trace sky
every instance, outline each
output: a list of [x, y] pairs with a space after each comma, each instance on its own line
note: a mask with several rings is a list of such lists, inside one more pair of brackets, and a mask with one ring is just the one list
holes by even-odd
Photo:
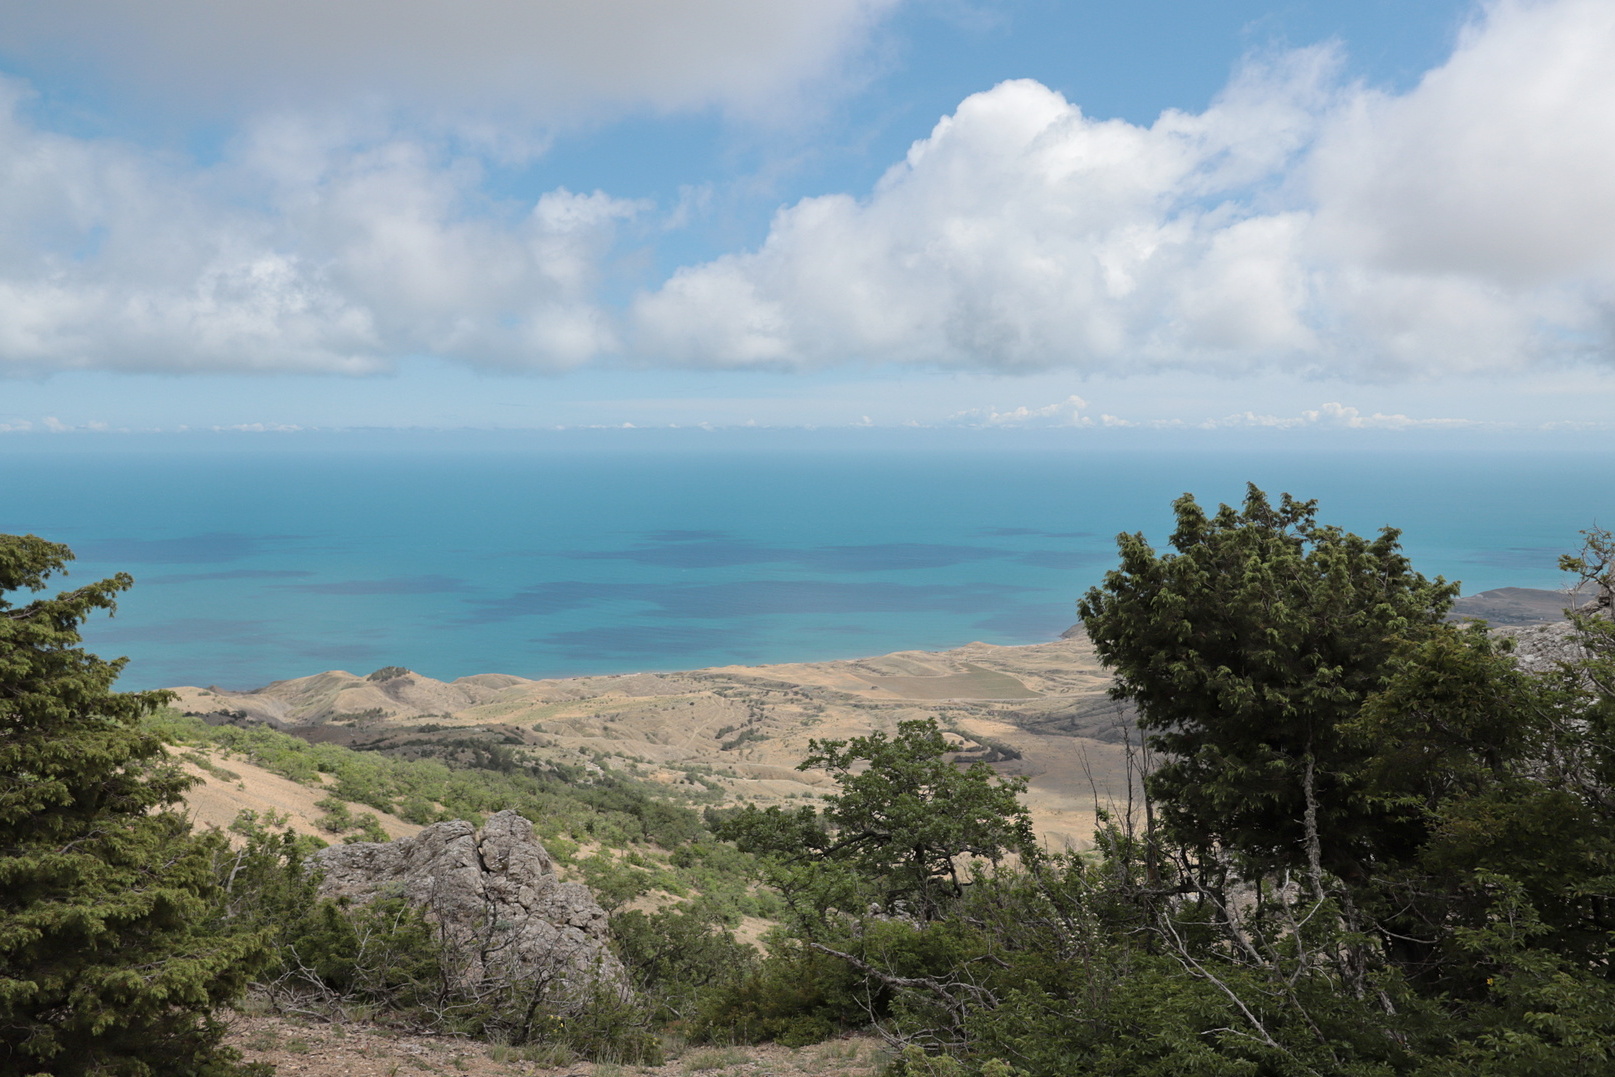
[[1615, 5], [1606, 0], [1139, 0], [1126, 4], [1080, 0], [275, 0], [0, 0], [0, 435], [31, 438], [67, 432], [715, 426], [1551, 431], [1607, 444], [1615, 421]]

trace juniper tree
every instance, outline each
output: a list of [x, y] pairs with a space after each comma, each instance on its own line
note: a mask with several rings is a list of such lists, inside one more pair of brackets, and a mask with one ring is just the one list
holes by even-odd
[[81, 648], [80, 625], [95, 611], [113, 612], [116, 596], [133, 583], [125, 573], [49, 597], [36, 597], [73, 556], [67, 547], [32, 536], [0, 535], [0, 1071], [17, 1074], [218, 1075], [239, 1072], [231, 1053], [219, 1048], [222, 1031], [214, 1010], [242, 989], [261, 948], [253, 936], [219, 933], [210, 924], [212, 839], [193, 836], [186, 818], [162, 809], [178, 803], [190, 780], [167, 761], [160, 741], [141, 727], [141, 719], [169, 698], [163, 691], [118, 693], [111, 689], [124, 663], [100, 659]]
[[1385, 680], [1388, 662], [1407, 639], [1440, 622], [1457, 589], [1438, 577], [1432, 581], [1414, 571], [1398, 545], [1399, 532], [1388, 527], [1372, 540], [1315, 522], [1316, 502], [1283, 497], [1276, 507], [1252, 484], [1240, 510], [1225, 505], [1209, 517], [1189, 494], [1176, 500], [1172, 553], [1157, 553], [1139, 533], [1118, 536], [1121, 565], [1082, 598], [1078, 610], [1100, 657], [1116, 674], [1115, 696], [1133, 700], [1161, 762], [1148, 781], [1172, 833], [1194, 848], [1231, 850], [1265, 866], [1307, 866], [1310, 857], [1340, 876], [1359, 874], [1365, 838], [1378, 821], [1352, 789], [1358, 756], [1343, 727]]

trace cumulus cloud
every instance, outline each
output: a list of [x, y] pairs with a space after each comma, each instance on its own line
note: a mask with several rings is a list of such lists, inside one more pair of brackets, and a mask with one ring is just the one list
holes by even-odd
[[85, 62], [119, 88], [197, 109], [296, 108], [378, 98], [424, 111], [473, 111], [549, 122], [577, 109], [621, 105], [674, 109], [714, 105], [744, 112], [773, 106], [833, 69], [863, 41], [869, 28], [898, 0], [681, 0], [674, 4], [635, 0], [460, 0], [452, 5], [438, 0], [77, 0], [8, 0], [0, 50], [14, 59]]
[[[1500, 0], [1484, 8], [1445, 63], [1401, 95], [1348, 83], [1332, 49], [1305, 49], [1247, 65], [1205, 112], [1168, 111], [1150, 126], [1096, 118], [1036, 81], [1010, 81], [966, 99], [865, 195], [827, 194], [781, 208], [759, 246], [680, 269], [621, 309], [604, 288], [624, 225], [654, 236], [686, 211], [560, 188], [521, 205], [491, 195], [481, 159], [389, 128], [281, 111], [252, 120], [206, 168], [126, 144], [50, 131], [29, 118], [22, 83], [0, 80], [0, 371], [33, 374], [57, 369], [385, 371], [402, 357], [431, 356], [487, 368], [563, 370], [611, 356], [651, 364], [797, 370], [855, 363], [1117, 375], [1186, 370], [1235, 375], [1259, 371], [1365, 379], [1508, 371], [1610, 357], [1615, 326], [1615, 70], [1615, 9], [1604, 0]], [[828, 67], [894, 0], [570, 4], [481, 0], [452, 9], [424, 0], [292, 0], [284, 5], [94, 0], [67, 6], [24, 0], [7, 9], [11, 48], [120, 49], [127, 79], [191, 81], [203, 94], [308, 80], [311, 93], [340, 95], [371, 84], [426, 98], [443, 86], [445, 109], [530, 96], [557, 108], [586, 97], [673, 107], [764, 97]], [[1032, 405], [958, 420], [991, 423], [1066, 421]], [[66, 30], [69, 9], [95, 31]]]
[[1340, 82], [1335, 56], [1319, 48], [1247, 68], [1203, 114], [1166, 113], [1151, 127], [1094, 119], [1037, 82], [1009, 82], [965, 100], [862, 200], [842, 195], [810, 198], [780, 211], [760, 248], [682, 269], [632, 312], [640, 350], [699, 365], [812, 367], [857, 360], [1008, 370], [1062, 367], [1113, 374], [1177, 368], [1237, 373], [1262, 368], [1344, 376], [1401, 377], [1429, 372], [1492, 371], [1609, 353], [1615, 313], [1615, 98], [1615, 10], [1601, 0], [1509, 1], [1488, 6], [1445, 63], [1400, 97]]
[[287, 120], [262, 123], [244, 136], [224, 162], [200, 172], [111, 141], [76, 138], [39, 129], [22, 117], [22, 87], [0, 82], [0, 368], [17, 373], [80, 367], [156, 370], [304, 370], [363, 374], [386, 369], [399, 357], [429, 354], [483, 366], [553, 369], [570, 367], [617, 348], [609, 317], [596, 303], [598, 269], [617, 224], [641, 211], [640, 203], [557, 189], [528, 205], [500, 204], [481, 195], [479, 166], [423, 144], [384, 135], [359, 139]]
[[1512, 285], [1554, 282], [1568, 274], [1610, 270], [1615, 260], [1615, 9], [1607, 0], [1575, 0], [1530, 4], [1516, 1], [1492, 5], [1484, 21], [1468, 27], [1449, 63], [1427, 74], [1416, 89], [1401, 98], [1368, 91], [1354, 95], [1329, 125], [1308, 167], [1319, 205], [1319, 233], [1330, 249], [1375, 267], [1414, 274], [1473, 276]]
[[1091, 426], [1093, 420], [1083, 414], [1088, 402], [1079, 396], [1071, 395], [1062, 401], [1039, 407], [1019, 406], [1001, 411], [992, 407], [969, 409], [958, 412], [949, 417], [949, 422], [966, 425], [992, 427], [1047, 426]]
[[1152, 128], [1092, 119], [1052, 90], [1029, 80], [1009, 82], [969, 98], [885, 176], [867, 201], [839, 195], [808, 199], [779, 213], [762, 248], [680, 271], [634, 310], [642, 347], [682, 361], [728, 365], [837, 363], [851, 359], [1030, 369], [1066, 364], [1090, 368], [1173, 361], [1187, 350], [1224, 353], [1237, 363], [1248, 350], [1301, 352], [1314, 346], [1313, 334], [1294, 314], [1305, 280], [1284, 272], [1303, 220], [1297, 213], [1255, 215], [1229, 199], [1282, 178], [1282, 167], [1304, 146], [1331, 57], [1324, 50], [1298, 53], [1277, 68], [1250, 70], [1205, 114], [1166, 113]]

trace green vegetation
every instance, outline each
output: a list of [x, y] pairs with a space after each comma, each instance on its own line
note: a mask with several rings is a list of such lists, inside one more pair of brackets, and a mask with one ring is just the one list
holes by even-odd
[[[514, 757], [501, 769], [449, 765], [433, 759], [404, 759], [327, 744], [315, 744], [266, 727], [210, 726], [201, 720], [164, 708], [146, 721], [166, 741], [221, 751], [328, 794], [316, 803], [324, 811], [318, 825], [340, 841], [385, 841], [386, 836], [372, 812], [354, 812], [354, 803], [389, 812], [419, 825], [459, 818], [480, 824], [488, 814], [510, 808], [527, 817], [555, 860], [575, 868], [609, 910], [654, 891], [684, 899], [697, 896], [730, 925], [743, 916], [775, 916], [780, 903], [773, 894], [756, 890], [754, 858], [726, 844], [714, 842], [704, 818], [688, 806], [664, 798], [677, 795], [664, 786], [638, 781], [600, 766], [588, 769]], [[582, 843], [595, 848], [588, 856], [577, 855]]]
[[250, 933], [211, 931], [209, 910], [218, 893], [210, 868], [223, 839], [192, 836], [181, 816], [156, 810], [179, 801], [190, 781], [164, 761], [160, 739], [140, 726], [142, 717], [166, 700], [165, 694], [111, 692], [122, 663], [104, 661], [80, 649], [79, 625], [95, 610], [113, 611], [114, 597], [133, 582], [124, 574], [51, 597], [13, 602], [11, 592], [39, 592], [72, 556], [66, 548], [32, 536], [0, 536], [0, 1030], [0, 1071], [19, 1074], [222, 1075], [241, 1071], [219, 1045], [223, 1030], [214, 1012], [240, 994], [265, 957], [262, 940]]
[[[852, 900], [795, 901], [789, 929], [727, 1012], [777, 1035], [870, 1019], [908, 1046], [896, 1067], [903, 1073], [1428, 1077], [1608, 1074], [1615, 1058], [1615, 624], [1606, 612], [1573, 619], [1582, 657], [1543, 675], [1524, 674], [1484, 630], [1441, 623], [1452, 589], [1411, 571], [1390, 531], [1371, 541], [1315, 524], [1313, 505], [1284, 498], [1276, 509], [1253, 487], [1243, 507], [1207, 515], [1188, 497], [1178, 502], [1172, 553], [1156, 553], [1138, 536], [1121, 536], [1122, 565], [1081, 602], [1090, 638], [1117, 674], [1116, 696], [1136, 703], [1147, 738], [1136, 756], [1146, 795], [1138, 805], [1105, 816], [1093, 855], [1051, 857], [1026, 848], [1014, 868], [977, 872], [922, 911], [858, 906], [889, 869], [861, 864], [839, 886]], [[1566, 567], [1610, 585], [1615, 541], [1598, 532]], [[806, 816], [795, 823], [800, 866], [836, 847], [833, 833], [816, 839]]]
[[788, 893], [813, 893], [818, 910], [873, 900], [886, 911], [902, 911], [928, 920], [964, 892], [961, 864], [970, 858], [996, 863], [1008, 852], [1032, 849], [1031, 821], [1016, 797], [1026, 787], [1023, 780], [999, 781], [987, 765], [978, 761], [962, 772], [944, 757], [953, 749], [932, 719], [900, 722], [894, 738], [880, 732], [846, 741], [809, 741], [810, 752], [798, 769], [824, 768], [837, 780], [842, 792], [827, 798], [824, 812], [807, 805], [790, 814], [778, 808], [743, 808], [719, 829], [745, 850], [770, 856], [777, 884]]
[[[1484, 628], [1443, 622], [1455, 587], [1415, 573], [1389, 530], [1370, 540], [1316, 523], [1315, 504], [1250, 492], [1242, 506], [1209, 514], [1185, 496], [1167, 552], [1123, 534], [1120, 565], [1079, 604], [1089, 635], [1139, 719], [1132, 759], [1142, 794], [1103, 814], [1093, 852], [1054, 855], [1034, 843], [1018, 780], [999, 779], [988, 765], [1013, 751], [984, 737], [963, 757], [935, 719], [847, 740], [812, 741], [802, 768], [823, 767], [840, 786], [821, 806], [696, 810], [706, 771], [687, 767], [684, 796], [599, 765], [559, 766], [532, 745], [446, 740], [454, 764], [311, 744], [264, 728], [214, 727], [157, 708], [160, 696], [110, 694], [117, 667], [77, 651], [72, 626], [128, 582], [122, 578], [0, 615], [0, 716], [8, 765], [0, 782], [8, 886], [0, 900], [0, 1044], [8, 1072], [229, 1074], [210, 1015], [247, 984], [290, 1007], [485, 1036], [511, 1059], [654, 1061], [661, 1034], [712, 1047], [685, 1057], [690, 1073], [734, 1064], [733, 1044], [768, 1039], [795, 1047], [873, 1024], [898, 1045], [891, 1077], [1167, 1077], [1580, 1077], [1615, 1071], [1615, 622], [1607, 610], [1573, 617], [1568, 662], [1527, 674]], [[531, 819], [554, 854], [601, 895], [634, 995], [555, 1000], [517, 983], [464, 985], [449, 969], [430, 921], [397, 899], [352, 909], [320, 900], [303, 863], [309, 847], [270, 819], [239, 818], [233, 848], [160, 812], [186, 784], [161, 759], [159, 738], [249, 761], [321, 790], [324, 827], [348, 841], [375, 834], [377, 810], [425, 823], [515, 808]], [[67, 554], [31, 539], [0, 546], [0, 583], [32, 587]], [[1563, 568], [1615, 591], [1615, 537], [1596, 531]], [[734, 939], [741, 916], [772, 920], [761, 952]]]
[[[477, 1034], [508, 1046], [540, 1045], [560, 1062], [579, 1055], [637, 1063], [657, 1060], [659, 1047], [647, 1024], [658, 1007], [667, 1014], [691, 986], [716, 983], [745, 969], [752, 950], [734, 943], [728, 927], [742, 915], [771, 912], [774, 899], [753, 892], [751, 857], [714, 843], [698, 813], [604, 767], [561, 767], [515, 754], [484, 754], [485, 770], [314, 745], [265, 728], [214, 727], [163, 707], [167, 693], [112, 693], [121, 662], [105, 662], [79, 648], [78, 624], [133, 582], [123, 575], [47, 599], [13, 604], [11, 591], [36, 591], [72, 557], [67, 549], [30, 536], [0, 538], [0, 923], [0, 1071], [22, 1074], [213, 1075], [253, 1072], [221, 1045], [223, 1027], [214, 1015], [251, 987], [271, 1003], [343, 1018], [374, 1016], [395, 1024]], [[183, 815], [167, 811], [193, 782], [165, 755], [165, 741], [218, 778], [239, 778], [217, 759], [235, 756], [324, 791], [322, 826], [345, 840], [386, 840], [372, 809], [397, 812], [420, 823], [481, 816], [513, 806], [537, 822], [551, 851], [566, 861], [583, 841], [599, 848], [589, 861], [644, 876], [655, 887], [698, 903], [654, 914], [651, 932], [672, 931], [682, 943], [679, 954], [650, 954], [634, 917], [625, 914], [619, 934], [624, 952], [644, 956], [639, 997], [541, 998], [534, 984], [465, 985], [447, 963], [438, 933], [419, 911], [390, 899], [354, 909], [319, 899], [304, 857], [319, 841], [291, 836], [281, 818], [244, 812], [226, 834], [193, 835]]]
[[304, 869], [309, 844], [276, 827], [285, 820], [251, 818], [245, 813], [232, 827], [246, 842], [217, 856], [213, 870], [224, 883], [215, 921], [220, 930], [254, 930], [270, 942], [269, 961], [259, 974], [254, 989], [265, 1003], [283, 1011], [342, 1021], [373, 1019], [391, 1026], [475, 1036], [505, 1047], [541, 1050], [556, 1064], [581, 1056], [635, 1062], [656, 1061], [660, 1044], [648, 1030], [648, 1006], [605, 990], [581, 997], [555, 992], [548, 978], [496, 979], [468, 975], [464, 954], [447, 945], [435, 923], [398, 896], [385, 896], [356, 907], [318, 897], [318, 878]]
[[[396, 901], [378, 901], [354, 910], [319, 900], [302, 865], [309, 846], [281, 830], [282, 820], [242, 817], [234, 828], [248, 843], [216, 864], [215, 875], [229, 880], [227, 920], [234, 930], [255, 929], [270, 936], [273, 964], [259, 976], [257, 989], [275, 1007], [345, 1019], [369, 1016], [395, 1026], [472, 1034], [560, 1065], [577, 1056], [628, 1063], [654, 1062], [660, 1051], [652, 1023], [681, 1025], [696, 1020], [698, 998], [738, 982], [756, 962], [756, 950], [735, 941], [731, 929], [744, 916], [778, 916], [780, 898], [755, 886], [755, 858], [713, 838], [702, 816], [651, 785], [599, 766], [567, 767], [516, 753], [471, 755], [485, 766], [451, 766], [436, 759], [407, 759], [306, 741], [265, 727], [214, 726], [168, 710], [149, 720], [167, 739], [245, 759], [297, 782], [323, 789], [321, 827], [345, 841], [385, 839], [372, 813], [355, 813], [353, 803], [396, 812], [416, 823], [465, 818], [479, 823], [492, 812], [512, 807], [528, 817], [552, 854], [591, 887], [612, 917], [613, 938], [637, 991], [629, 1003], [608, 993], [580, 1000], [533, 996], [532, 985], [466, 985], [421, 914]], [[624, 907], [647, 894], [672, 904], [649, 913]]]
[[650, 913], [637, 910], [621, 910], [612, 917], [612, 929], [618, 952], [628, 969], [642, 1000], [663, 1024], [687, 1025], [698, 1016], [702, 1001], [716, 992], [736, 989], [756, 966], [758, 954], [752, 947], [736, 941], [725, 925], [721, 911], [700, 900], [685, 905], [666, 908]]
[[332, 798], [392, 813], [419, 825], [450, 819], [480, 820], [496, 811], [512, 807], [532, 820], [553, 853], [564, 856], [571, 842], [593, 842], [618, 847], [647, 842], [670, 849], [703, 833], [700, 816], [688, 807], [668, 800], [664, 787], [653, 787], [599, 767], [588, 769], [524, 757], [513, 750], [485, 750], [469, 755], [472, 765], [451, 766], [434, 759], [405, 759], [328, 744], [314, 744], [266, 727], [210, 726], [198, 719], [166, 709], [151, 720], [151, 728], [171, 743], [214, 747], [304, 785], [323, 785]]
[[1381, 687], [1392, 656], [1440, 622], [1458, 588], [1439, 579], [1427, 582], [1401, 555], [1392, 529], [1371, 540], [1315, 524], [1315, 502], [1296, 502], [1286, 495], [1276, 509], [1253, 487], [1241, 511], [1225, 506], [1211, 518], [1187, 495], [1177, 502], [1172, 554], [1158, 556], [1138, 534], [1120, 536], [1121, 566], [1085, 596], [1078, 608], [1099, 655], [1117, 674], [1116, 697], [1133, 701], [1159, 758], [1150, 775], [1150, 791], [1161, 807], [1165, 832], [1204, 859], [1219, 848], [1265, 868], [1302, 868], [1311, 854], [1321, 856], [1321, 867], [1343, 876], [1362, 871], [1380, 823], [1380, 812], [1359, 790], [1353, 768], [1363, 749], [1345, 728], [1369, 695]]

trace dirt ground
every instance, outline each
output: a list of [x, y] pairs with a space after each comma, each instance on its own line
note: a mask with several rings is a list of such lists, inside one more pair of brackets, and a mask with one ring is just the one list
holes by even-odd
[[882, 1041], [870, 1036], [849, 1037], [797, 1049], [768, 1045], [751, 1047], [669, 1046], [667, 1063], [653, 1068], [571, 1060], [536, 1049], [503, 1048], [456, 1037], [413, 1035], [367, 1025], [315, 1023], [282, 1016], [235, 1014], [227, 1042], [242, 1052], [247, 1061], [271, 1063], [280, 1077], [415, 1077], [419, 1075], [468, 1075], [472, 1077], [733, 1077], [876, 1077], [891, 1057]]

